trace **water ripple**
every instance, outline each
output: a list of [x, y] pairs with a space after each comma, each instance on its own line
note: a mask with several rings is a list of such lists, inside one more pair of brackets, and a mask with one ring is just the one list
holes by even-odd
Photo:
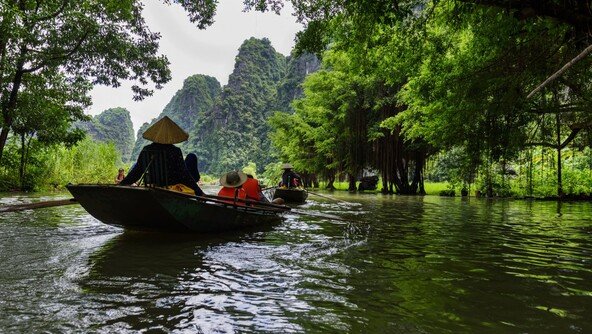
[[[551, 202], [497, 201], [430, 197], [406, 197], [333, 193], [334, 199], [312, 198], [298, 210], [326, 217], [311, 217], [288, 213], [283, 223], [269, 230], [203, 236], [126, 232], [100, 223], [76, 206], [2, 214], [0, 220], [0, 332], [97, 332], [260, 333], [350, 332], [359, 333], [514, 333], [518, 332], [565, 333], [592, 332], [592, 290], [592, 203], [559, 204]], [[0, 198], [0, 205], [22, 203], [66, 197], [60, 194], [37, 196], [17, 195]], [[328, 214], [358, 222], [334, 220]]]

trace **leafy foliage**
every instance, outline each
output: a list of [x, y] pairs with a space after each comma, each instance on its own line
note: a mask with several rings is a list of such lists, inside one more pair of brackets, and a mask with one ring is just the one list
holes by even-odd
[[20, 146], [16, 137], [12, 137], [8, 142], [3, 164], [0, 168], [0, 191], [15, 190], [15, 189], [26, 190], [60, 189], [68, 183], [112, 183], [117, 173], [117, 169], [121, 166], [121, 156], [113, 143], [103, 143], [87, 138], [70, 147], [61, 144], [49, 146], [41, 144], [33, 138], [30, 147], [30, 156], [27, 171], [22, 180], [17, 172], [20, 166]]

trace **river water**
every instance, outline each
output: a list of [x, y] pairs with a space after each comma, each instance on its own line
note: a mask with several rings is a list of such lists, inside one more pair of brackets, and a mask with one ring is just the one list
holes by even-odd
[[[234, 333], [592, 333], [592, 204], [443, 198], [433, 196], [417, 197], [335, 194], [323, 193], [351, 204], [310, 196], [307, 204], [299, 207], [302, 211], [319, 214], [330, 214], [358, 221], [354, 223], [290, 214], [277, 226], [263, 230], [204, 236], [129, 232], [102, 224], [76, 205], [0, 215], [0, 333], [64, 332], [123, 333], [127, 332]], [[61, 198], [68, 194], [49, 195], [49, 197], [9, 195], [0, 198], [2, 204]]]

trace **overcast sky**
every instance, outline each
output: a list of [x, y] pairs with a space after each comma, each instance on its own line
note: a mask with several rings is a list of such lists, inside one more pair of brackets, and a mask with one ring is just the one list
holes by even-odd
[[267, 37], [278, 52], [288, 56], [294, 44], [295, 33], [301, 29], [301, 25], [296, 23], [290, 9], [286, 7], [280, 16], [272, 13], [243, 12], [243, 0], [220, 0], [214, 24], [205, 30], [200, 30], [190, 22], [185, 12], [180, 6], [163, 4], [158, 0], [145, 0], [144, 16], [151, 30], [161, 33], [160, 52], [168, 57], [173, 79], [165, 85], [163, 89], [155, 91], [154, 95], [138, 102], [132, 100], [131, 84], [125, 84], [116, 89], [97, 85], [92, 92], [93, 104], [88, 113], [95, 115], [109, 108], [116, 107], [124, 107], [130, 111], [135, 133], [143, 123], [157, 117], [173, 96], [182, 86], [184, 79], [194, 74], [204, 74], [216, 77], [221, 84], [225, 85], [234, 66], [234, 60], [240, 46], [244, 40], [254, 36], [258, 38]]

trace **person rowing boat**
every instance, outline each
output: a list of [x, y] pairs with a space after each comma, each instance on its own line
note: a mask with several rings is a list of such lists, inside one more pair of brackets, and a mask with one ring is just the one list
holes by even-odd
[[198, 196], [204, 196], [203, 192], [189, 172], [187, 168], [180, 149], [173, 144], [188, 140], [188, 134], [175, 123], [169, 117], [165, 116], [146, 130], [143, 134], [143, 138], [150, 140], [151, 144], [144, 146], [138, 157], [137, 162], [127, 175], [120, 183], [120, 185], [131, 185], [137, 182], [152, 186], [163, 187], [172, 190], [188, 193], [192, 193]]

